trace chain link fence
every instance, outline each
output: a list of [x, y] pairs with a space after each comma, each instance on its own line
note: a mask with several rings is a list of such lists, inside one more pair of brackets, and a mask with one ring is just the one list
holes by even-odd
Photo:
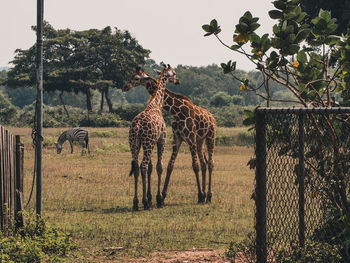
[[[304, 247], [307, 241], [317, 241], [321, 242], [329, 239], [329, 237], [341, 235], [340, 226], [334, 225], [338, 217], [339, 207], [346, 207], [349, 197], [350, 157], [350, 108], [318, 108], [314, 109], [304, 108], [281, 109], [275, 108], [257, 108], [256, 113], [256, 188], [255, 192], [256, 208], [256, 222], [257, 262], [276, 262], [276, 256], [279, 250], [292, 251], [296, 248]], [[344, 258], [338, 262], [348, 262]], [[343, 255], [349, 251], [342, 251]]]

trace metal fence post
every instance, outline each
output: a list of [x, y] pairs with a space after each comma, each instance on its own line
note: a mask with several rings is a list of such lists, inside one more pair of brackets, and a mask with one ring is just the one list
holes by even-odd
[[265, 121], [266, 117], [265, 113], [257, 109], [255, 112], [256, 120], [256, 153], [255, 151], [256, 159], [256, 186], [255, 193], [256, 215], [256, 245], [257, 263], [267, 263], [267, 236], [266, 207], [266, 129], [266, 123]]
[[304, 193], [305, 191], [304, 180], [305, 176], [304, 151], [304, 122], [305, 114], [301, 112], [299, 115], [298, 122], [298, 140], [299, 162], [298, 166], [299, 170], [298, 180], [299, 184], [298, 193], [299, 191], [299, 199], [298, 203], [299, 207], [299, 245], [300, 247], [304, 247], [305, 241], [305, 197]]

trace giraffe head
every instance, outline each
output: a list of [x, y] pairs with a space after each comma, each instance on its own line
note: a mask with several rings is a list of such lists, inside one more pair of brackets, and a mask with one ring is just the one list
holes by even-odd
[[[177, 85], [180, 84], [180, 81], [177, 76], [175, 71], [169, 64], [167, 65], [164, 64], [163, 66], [164, 66], [163, 72], [164, 71], [168, 72], [166, 73], [168, 78], [168, 81], [172, 83]], [[155, 69], [154, 70], [159, 76], [162, 72], [162, 71]]]
[[140, 68], [142, 67], [137, 67], [135, 72], [132, 74], [130, 79], [125, 85], [123, 89], [124, 92], [141, 85], [146, 87], [147, 83], [151, 83], [152, 81], [156, 82], [156, 80], [149, 74], [145, 72]]
[[[125, 92], [131, 89], [141, 85], [146, 87], [148, 85], [146, 84], [151, 84], [150, 86], [152, 93], [155, 91], [155, 86], [157, 81], [148, 73], [142, 70], [141, 67], [137, 67], [136, 71], [132, 74], [130, 80], [127, 82], [122, 90]], [[170, 67], [173, 72], [174, 73], [169, 73], [169, 82], [171, 82], [175, 84], [180, 84], [180, 80], [178, 79], [174, 70]], [[160, 75], [161, 71], [155, 71]]]

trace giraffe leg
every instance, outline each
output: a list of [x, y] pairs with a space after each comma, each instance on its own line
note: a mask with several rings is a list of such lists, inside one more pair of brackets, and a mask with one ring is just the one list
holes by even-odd
[[142, 179], [143, 195], [142, 202], [144, 206], [144, 210], [148, 210], [150, 207], [147, 196], [147, 179], [146, 175], [147, 173], [150, 160], [151, 156], [152, 149], [145, 149], [145, 147], [143, 147], [144, 153], [143, 159], [141, 163], [141, 173]]
[[199, 159], [201, 167], [202, 175], [202, 192], [203, 196], [202, 197], [204, 202], [206, 195], [206, 175], [207, 163], [204, 152], [203, 151], [203, 140], [197, 140], [197, 152]]
[[138, 210], [138, 202], [139, 204], [138, 197], [138, 184], [139, 170], [138, 158], [140, 150], [141, 145], [136, 135], [138, 134], [137, 130], [130, 129], [129, 132], [129, 143], [132, 155], [131, 172], [130, 170], [129, 176], [132, 176], [134, 173], [134, 181], [135, 179], [134, 188], [135, 186], [134, 193], [133, 206], [133, 210], [136, 211]]
[[131, 170], [134, 174], [134, 193], [133, 206], [133, 210], [136, 211], [138, 210], [138, 196], [137, 191], [138, 185], [139, 169], [138, 162], [137, 160], [133, 160], [132, 163], [132, 170]]
[[190, 146], [190, 150], [192, 157], [192, 165], [194, 173], [195, 173], [197, 185], [198, 191], [198, 203], [202, 203], [205, 201], [205, 197], [202, 192], [201, 189], [199, 177], [199, 167], [197, 155], [197, 151], [196, 147], [194, 143], [192, 143], [188, 146]]
[[153, 169], [153, 165], [151, 159], [150, 160], [148, 166], [148, 172], [147, 170], [148, 180], [148, 185], [147, 194], [148, 202], [149, 206], [152, 206], [152, 202], [151, 185], [151, 176]]
[[214, 138], [211, 138], [206, 140], [207, 144], [208, 156], [208, 171], [209, 175], [208, 180], [209, 178], [208, 185], [208, 189], [206, 202], [209, 203], [211, 202], [212, 194], [211, 189], [212, 177], [212, 173], [214, 166], [213, 155], [215, 143], [215, 135]]
[[161, 177], [163, 170], [162, 158], [164, 150], [166, 139], [166, 132], [164, 132], [160, 137], [157, 143], [157, 151], [158, 159], [157, 166], [158, 182], [157, 199], [157, 207], [161, 207], [162, 206], [162, 202], [163, 200], [160, 192], [161, 184]]
[[169, 183], [171, 174], [173, 170], [175, 161], [178, 154], [179, 149], [182, 143], [182, 140], [180, 136], [178, 136], [174, 130], [173, 128], [173, 137], [174, 135], [173, 141], [173, 145], [172, 154], [167, 167], [167, 172], [163, 188], [162, 193], [162, 203], [164, 206], [164, 201], [166, 197], [167, 190]]

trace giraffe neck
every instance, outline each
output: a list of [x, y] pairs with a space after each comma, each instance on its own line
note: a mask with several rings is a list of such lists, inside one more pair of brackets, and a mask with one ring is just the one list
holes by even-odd
[[156, 83], [156, 89], [152, 96], [151, 97], [147, 107], [149, 109], [159, 109], [161, 112], [162, 106], [163, 108], [164, 99], [165, 87], [168, 80], [168, 79], [164, 73], [164, 71], [160, 76], [159, 80]]

